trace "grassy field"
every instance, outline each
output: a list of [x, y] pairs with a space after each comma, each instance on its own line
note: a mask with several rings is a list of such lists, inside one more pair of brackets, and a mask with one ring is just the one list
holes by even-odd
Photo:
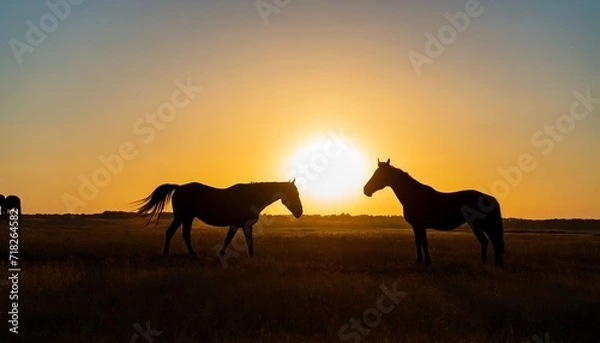
[[[229, 255], [226, 268], [213, 249], [222, 242], [226, 232], [224, 228], [209, 228], [196, 221], [191, 237], [198, 256], [195, 260], [188, 257], [179, 231], [173, 240], [169, 257], [161, 255], [166, 219], [154, 227], [143, 228], [140, 220], [93, 217], [25, 217], [21, 225], [19, 254], [21, 262], [19, 341], [32, 342], [148, 342], [133, 325], [145, 328], [148, 320], [151, 328], [162, 332], [149, 340], [156, 342], [353, 342], [359, 339], [366, 342], [537, 342], [545, 342], [544, 334], [548, 332], [551, 342], [600, 342], [600, 233], [579, 231], [575, 234], [530, 232], [526, 229], [506, 233], [506, 268], [500, 271], [479, 262], [479, 244], [471, 233], [463, 229], [448, 233], [429, 231], [429, 242], [433, 263], [431, 267], [416, 266], [413, 232], [404, 228], [371, 227], [352, 224], [352, 219], [319, 226], [308, 221], [283, 219], [266, 227], [255, 239], [256, 257], [248, 258], [243, 244], [238, 256]], [[407, 293], [396, 304], [386, 297], [382, 287]], [[0, 302], [3, 314], [8, 307], [6, 284]], [[350, 328], [352, 318], [363, 327], [357, 330]], [[2, 269], [7, 270], [6, 253], [2, 254]], [[378, 302], [384, 306], [386, 314], [376, 309]], [[7, 237], [2, 237], [1, 245], [7, 247]]]

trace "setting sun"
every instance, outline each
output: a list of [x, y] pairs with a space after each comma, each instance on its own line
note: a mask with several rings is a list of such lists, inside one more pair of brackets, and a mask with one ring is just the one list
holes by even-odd
[[361, 190], [364, 183], [368, 178], [367, 160], [364, 153], [358, 148], [354, 142], [345, 140], [342, 134], [329, 133], [329, 134], [316, 137], [303, 144], [294, 151], [285, 166], [287, 175], [291, 179], [295, 178], [299, 191], [307, 198], [317, 201], [326, 201], [331, 202], [345, 198], [354, 198], [362, 196]]

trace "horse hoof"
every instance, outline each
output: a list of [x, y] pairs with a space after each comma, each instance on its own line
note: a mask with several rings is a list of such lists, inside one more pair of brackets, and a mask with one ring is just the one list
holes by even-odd
[[426, 259], [425, 262], [425, 266], [430, 266], [431, 264], [431, 260], [430, 259]]

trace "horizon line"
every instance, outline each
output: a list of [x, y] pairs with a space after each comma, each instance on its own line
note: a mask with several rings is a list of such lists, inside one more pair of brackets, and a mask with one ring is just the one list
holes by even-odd
[[[104, 215], [116, 213], [136, 215], [136, 213], [131, 211], [108, 210], [101, 212], [79, 213], [53, 213], [51, 212], [21, 213], [25, 216], [42, 216], [49, 215], [47, 216], [55, 215], [64, 216], [68, 215], [75, 216], [93, 216]], [[502, 220], [524, 220], [539, 221], [562, 220], [600, 220], [600, 218], [586, 217], [562, 217], [540, 218], [512, 217], [503, 217]], [[404, 218], [404, 216], [399, 214], [351, 214], [343, 212], [342, 213], [332, 214], [320, 214], [316, 213], [308, 214], [303, 214], [303, 216], [319, 216], [326, 217], [337, 216], [360, 217], [366, 216], [375, 217], [395, 217]], [[263, 216], [284, 217], [292, 216], [290, 214], [271, 214], [265, 213], [259, 215]], [[173, 212], [164, 211], [163, 214], [172, 214]], [[149, 214], [144, 214], [142, 216], [146, 216]]]

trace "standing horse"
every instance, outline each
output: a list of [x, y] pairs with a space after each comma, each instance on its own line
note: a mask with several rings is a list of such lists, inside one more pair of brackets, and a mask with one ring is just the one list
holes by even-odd
[[252, 235], [252, 227], [257, 221], [262, 210], [277, 200], [281, 201], [297, 219], [302, 215], [303, 209], [294, 181], [290, 182], [267, 182], [243, 184], [237, 184], [225, 189], [216, 188], [196, 182], [183, 185], [169, 184], [164, 184], [156, 188], [152, 194], [138, 202], [141, 206], [137, 211], [138, 216], [150, 212], [150, 217], [146, 225], [155, 217], [158, 219], [166, 203], [172, 197], [173, 221], [166, 231], [163, 253], [168, 254], [170, 240], [179, 227], [183, 223], [183, 238], [186, 244], [189, 255], [196, 256], [190, 241], [192, 222], [196, 217], [210, 226], [230, 226], [220, 253], [224, 255], [229, 244], [239, 228], [243, 229], [250, 257], [254, 255]]
[[378, 162], [378, 168], [364, 187], [364, 194], [369, 197], [375, 192], [388, 186], [391, 187], [403, 207], [405, 220], [412, 226], [415, 238], [417, 253], [417, 263], [423, 262], [421, 248], [425, 257], [425, 264], [430, 265], [431, 261], [428, 251], [426, 229], [431, 228], [446, 231], [455, 229], [465, 223], [469, 225], [481, 245], [481, 259], [484, 264], [487, 256], [488, 237], [492, 243], [494, 250], [495, 267], [503, 267], [503, 252], [504, 248], [503, 227], [499, 202], [493, 197], [475, 190], [466, 190], [448, 193], [443, 193], [436, 190], [415, 180], [407, 173], [390, 165], [390, 159], [385, 162]]

